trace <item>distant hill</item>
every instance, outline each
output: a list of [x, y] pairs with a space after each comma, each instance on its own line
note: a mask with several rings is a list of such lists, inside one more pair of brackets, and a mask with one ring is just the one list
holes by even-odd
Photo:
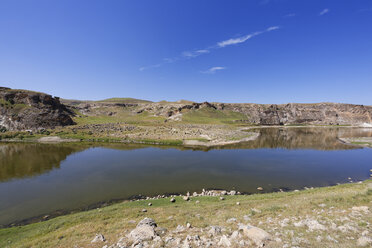
[[132, 98], [110, 98], [106, 99], [98, 101], [96, 102], [101, 102], [118, 103], [152, 103], [152, 101], [145, 100]]

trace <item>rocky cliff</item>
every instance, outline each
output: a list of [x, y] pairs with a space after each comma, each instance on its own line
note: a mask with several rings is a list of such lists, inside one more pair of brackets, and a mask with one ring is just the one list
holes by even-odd
[[0, 87], [0, 130], [25, 130], [30, 129], [34, 130], [42, 128], [53, 128], [57, 126], [64, 126], [74, 124], [72, 118], [73, 112], [67, 109], [65, 105], [61, 104], [58, 98], [47, 94], [23, 90], [15, 90], [8, 88]]
[[246, 122], [262, 125], [280, 125], [303, 124], [334, 125], [359, 125], [372, 124], [372, 106], [332, 103], [327, 103], [305, 104], [292, 103], [290, 104], [275, 105], [253, 104], [221, 104], [217, 104], [221, 108], [231, 110], [231, 111], [243, 113], [247, 118]]
[[242, 114], [244, 118], [235, 121], [249, 124], [264, 125], [290, 125], [295, 124], [318, 125], [363, 125], [372, 126], [372, 106], [334, 103], [325, 103], [303, 104], [296, 103], [284, 104], [261, 104], [241, 103], [237, 104], [223, 103], [211, 103], [206, 102], [202, 103], [182, 104], [169, 104], [165, 106], [164, 104], [156, 103], [137, 105], [137, 113], [145, 111], [158, 115], [166, 116], [171, 119], [176, 115], [180, 121], [182, 114], [190, 110], [198, 110], [204, 108], [209, 108], [218, 111], [229, 111]]

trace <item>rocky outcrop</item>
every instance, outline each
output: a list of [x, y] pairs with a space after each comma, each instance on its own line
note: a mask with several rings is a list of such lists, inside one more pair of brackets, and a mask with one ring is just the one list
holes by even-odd
[[203, 108], [210, 108], [219, 111], [230, 111], [243, 114], [246, 118], [235, 121], [249, 124], [264, 125], [290, 125], [295, 124], [318, 125], [358, 125], [363, 126], [372, 124], [372, 106], [332, 103], [325, 103], [303, 104], [296, 103], [282, 104], [261, 104], [241, 103], [237, 104], [223, 103], [213, 103], [203, 102], [205, 103], [181, 104], [169, 104], [165, 106], [163, 104], [155, 103], [142, 105], [138, 105], [138, 113], [145, 111], [161, 116], [166, 116], [173, 120], [172, 116], [178, 116], [188, 110], [197, 110]]
[[3, 87], [0, 87], [0, 129], [11, 130], [25, 130], [29, 129], [34, 130], [42, 128], [54, 128], [57, 126], [65, 126], [74, 124], [73, 119], [72, 121], [73, 112], [68, 109], [65, 105], [61, 104], [58, 97], [53, 97], [47, 94], [22, 90], [15, 90]]
[[247, 120], [245, 122], [262, 125], [278, 125], [301, 124], [339, 125], [361, 125], [365, 123], [372, 123], [372, 106], [357, 105], [349, 104], [327, 103], [303, 104], [291, 103], [289, 104], [274, 105], [256, 104], [223, 104], [224, 109], [230, 110], [236, 112], [242, 113], [247, 116]]

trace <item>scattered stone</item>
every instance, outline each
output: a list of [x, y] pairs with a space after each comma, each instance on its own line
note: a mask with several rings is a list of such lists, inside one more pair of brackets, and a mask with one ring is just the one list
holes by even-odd
[[147, 226], [157, 227], [157, 225], [155, 221], [153, 219], [149, 218], [144, 218], [144, 219], [140, 221], [137, 225], [137, 227], [144, 225]]
[[95, 238], [90, 242], [92, 243], [101, 242], [105, 242], [106, 241], [105, 237], [101, 234], [96, 234]]
[[221, 200], [225, 200], [225, 198], [221, 196], [220, 199]]
[[239, 231], [235, 231], [231, 234], [230, 238], [231, 240], [235, 240], [239, 238], [240, 238], [241, 235], [240, 235]]
[[174, 203], [176, 201], [175, 198], [171, 198], [170, 201], [170, 202]]
[[201, 202], [199, 201], [198, 199], [195, 203], [197, 204]]
[[357, 246], [362, 247], [366, 247], [371, 245], [372, 243], [372, 239], [368, 237], [364, 236], [360, 237], [357, 241]]
[[152, 206], [152, 205], [151, 201], [149, 204], [148, 202], [148, 206]]
[[191, 224], [189, 223], [187, 223], [186, 226], [187, 228], [191, 228]]
[[188, 201], [190, 200], [190, 197], [189, 196], [185, 196], [184, 195], [183, 200]]
[[262, 187], [258, 187], [257, 190], [262, 191], [264, 189]]
[[155, 227], [155, 233], [158, 235], [162, 235], [166, 233], [167, 231], [167, 229], [165, 228], [159, 227]]
[[236, 202], [236, 205], [240, 205], [240, 202]]
[[208, 232], [211, 236], [215, 236], [221, 234], [222, 230], [222, 228], [218, 226], [211, 226], [210, 230]]
[[253, 226], [247, 225], [239, 225], [239, 229], [243, 230], [243, 233], [258, 246], [262, 246], [265, 245], [266, 242], [270, 241], [271, 237], [270, 236], [267, 232], [262, 229]]
[[175, 231], [176, 233], [180, 233], [185, 231], [185, 227], [181, 225], [178, 225]]
[[243, 218], [245, 221], [250, 221], [251, 220], [250, 216], [246, 215], [244, 215]]
[[142, 212], [147, 212], [147, 210], [146, 209], [142, 209]]
[[251, 211], [255, 213], [261, 213], [261, 210], [259, 210], [255, 208], [251, 208]]
[[231, 242], [230, 241], [226, 236], [227, 235], [223, 235], [220, 240], [218, 244], [220, 246], [226, 247], [230, 247], [231, 246]]
[[157, 227], [157, 225], [154, 220], [149, 218], [145, 218], [138, 223], [136, 228], [131, 231], [128, 235], [128, 238], [132, 241], [133, 241], [134, 246], [144, 241], [146, 241], [154, 239], [157, 235], [155, 232], [155, 227]]
[[298, 227], [307, 226], [309, 230], [309, 231], [320, 230], [326, 230], [326, 227], [318, 222], [317, 220], [311, 219], [306, 219], [306, 220], [293, 223], [294, 226]]
[[230, 223], [235, 222], [238, 220], [235, 218], [230, 218], [225, 222]]
[[231, 190], [230, 193], [230, 195], [233, 195], [231, 196], [236, 195], [236, 191], [235, 190]]
[[361, 212], [363, 212], [368, 213], [369, 211], [369, 207], [367, 206], [358, 206], [360, 207], [355, 206], [353, 208], [352, 206], [352, 211]]

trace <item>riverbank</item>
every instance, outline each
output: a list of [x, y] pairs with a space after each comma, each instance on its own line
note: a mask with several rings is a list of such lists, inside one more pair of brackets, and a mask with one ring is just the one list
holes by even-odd
[[106, 123], [102, 124], [81, 125], [36, 131], [17, 131], [0, 133], [0, 142], [26, 142], [49, 143], [66, 143], [95, 142], [137, 144], [160, 145], [192, 147], [206, 147], [204, 148], [232, 145], [254, 141], [258, 139], [264, 130], [294, 130], [303, 129], [307, 132], [314, 132], [314, 130], [345, 130], [337, 135], [342, 135], [336, 141], [357, 146], [371, 147], [372, 142], [370, 137], [366, 137], [367, 141], [359, 141], [360, 137], [343, 137], [348, 130], [360, 130], [358, 136], [363, 134], [367, 130], [372, 130], [371, 128], [364, 128], [355, 126], [300, 125], [282, 126], [265, 126], [231, 125], [199, 124], [179, 124], [169, 123], [153, 125], [131, 125], [123, 123]]
[[[123, 202], [106, 207], [59, 217], [42, 222], [13, 228], [0, 229], [0, 247], [105, 247], [126, 247], [132, 245], [136, 238], [136, 225], [146, 217], [152, 218], [156, 222], [158, 227], [152, 231], [148, 226], [146, 234], [152, 233], [151, 240], [138, 242], [160, 248], [162, 244], [168, 247], [191, 247], [199, 245], [205, 247], [210, 244], [214, 247], [242, 247], [259, 242], [265, 243], [267, 247], [353, 247], [371, 244], [371, 221], [372, 181], [368, 180], [361, 183], [356, 183], [299, 191], [249, 195], [236, 195], [216, 196], [190, 196], [190, 200], [186, 200], [181, 197], [174, 197], [175, 202], [171, 202], [171, 198], [165, 198]], [[249, 226], [255, 227], [252, 234]]]

